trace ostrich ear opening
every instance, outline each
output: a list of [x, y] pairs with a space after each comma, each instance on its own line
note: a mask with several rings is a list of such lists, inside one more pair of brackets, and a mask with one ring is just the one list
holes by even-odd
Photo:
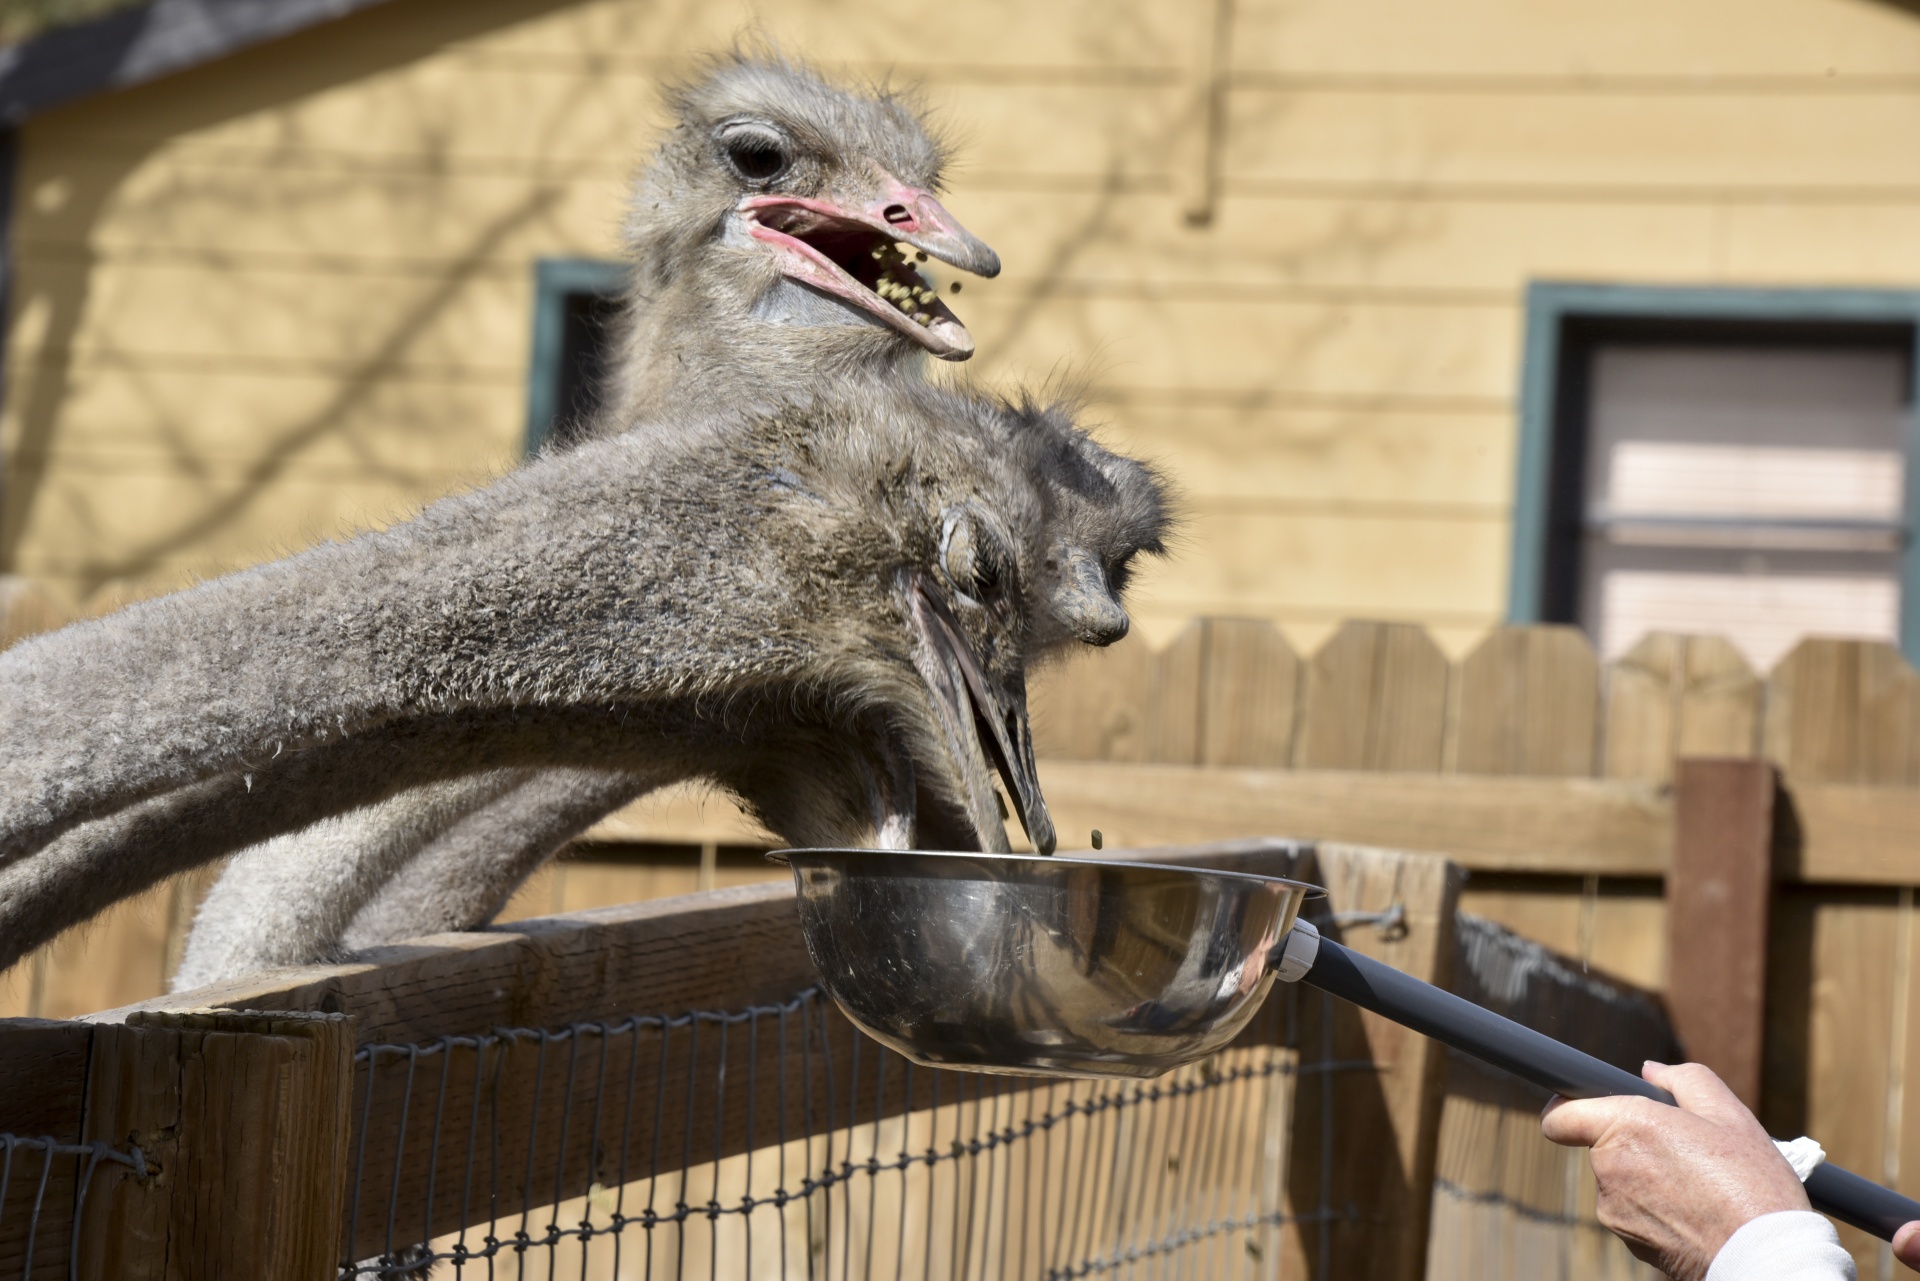
[[914, 659], [930, 692], [952, 763], [965, 792], [957, 799], [966, 812], [984, 851], [1010, 852], [1002, 814], [990, 772], [998, 772], [1029, 841], [1041, 854], [1051, 854], [1058, 843], [1054, 825], [1038, 782], [1023, 678], [1000, 681], [987, 675], [950, 612], [932, 591], [916, 580], [906, 590], [915, 637]]

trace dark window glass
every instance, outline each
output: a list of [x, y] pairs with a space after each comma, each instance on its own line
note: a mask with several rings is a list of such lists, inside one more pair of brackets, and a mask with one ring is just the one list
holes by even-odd
[[560, 358], [556, 372], [555, 414], [549, 437], [562, 446], [575, 442], [601, 407], [618, 305], [616, 298], [595, 291], [574, 291], [564, 295]]
[[1579, 624], [1610, 661], [1651, 630], [1724, 634], [1764, 671], [1808, 633], [1896, 639], [1900, 616], [1901, 557], [1907, 538], [1905, 458], [1912, 334], [1903, 328], [1838, 325], [1687, 325], [1616, 320], [1568, 327], [1558, 393], [1546, 616]]

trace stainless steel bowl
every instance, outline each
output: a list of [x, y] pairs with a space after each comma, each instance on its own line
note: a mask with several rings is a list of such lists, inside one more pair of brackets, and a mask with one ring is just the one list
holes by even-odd
[[1258, 875], [1076, 857], [807, 848], [779, 853], [794, 869], [804, 939], [826, 988], [850, 1021], [919, 1064], [989, 1072], [1078, 1077], [1153, 1077], [1224, 1047], [1252, 1017], [1272, 985], [1276, 950], [1313, 886]]

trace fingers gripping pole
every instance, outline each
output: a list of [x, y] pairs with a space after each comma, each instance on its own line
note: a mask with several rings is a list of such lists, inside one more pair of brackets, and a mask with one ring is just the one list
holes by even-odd
[[[1284, 980], [1304, 982], [1468, 1054], [1552, 1092], [1574, 1099], [1634, 1095], [1671, 1105], [1674, 1097], [1650, 1082], [1322, 937], [1307, 922], [1298, 922], [1288, 938], [1276, 974]], [[1803, 1180], [1812, 1206], [1821, 1212], [1889, 1242], [1900, 1225], [1920, 1219], [1920, 1203], [1828, 1163], [1821, 1163]]]

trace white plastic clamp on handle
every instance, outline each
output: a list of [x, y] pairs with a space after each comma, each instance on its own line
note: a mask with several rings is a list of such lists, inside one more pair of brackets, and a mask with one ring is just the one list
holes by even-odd
[[1285, 940], [1280, 960], [1275, 970], [1276, 976], [1282, 982], [1296, 982], [1306, 974], [1316, 960], [1320, 943], [1320, 935], [1314, 926], [1303, 920], [1296, 920]]
[[1775, 1145], [1803, 1184], [1814, 1169], [1825, 1161], [1826, 1155], [1823, 1148], [1816, 1140], [1804, 1136], [1790, 1140], [1774, 1140]]

